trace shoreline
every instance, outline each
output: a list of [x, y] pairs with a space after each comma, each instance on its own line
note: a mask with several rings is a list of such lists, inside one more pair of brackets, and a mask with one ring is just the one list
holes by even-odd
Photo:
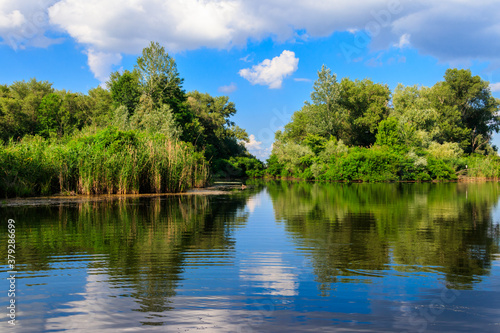
[[86, 195], [73, 194], [69, 195], [57, 194], [49, 196], [26, 197], [10, 198], [0, 199], [0, 208], [6, 207], [27, 206], [41, 206], [71, 203], [92, 202], [96, 202], [112, 200], [120, 200], [134, 198], [149, 198], [158, 197], [181, 196], [200, 195], [204, 196], [211, 195], [228, 195], [234, 193], [235, 190], [243, 190], [240, 183], [239, 185], [214, 185], [202, 188], [196, 188], [190, 189], [185, 192], [169, 193], [153, 193], [131, 194], [108, 194]]
[[[218, 182], [210, 186], [199, 188], [193, 188], [184, 192], [168, 193], [153, 193], [131, 194], [99, 194], [93, 195], [73, 194], [67, 195], [61, 194], [57, 194], [49, 196], [25, 197], [9, 198], [0, 199], [0, 209], [4, 207], [31, 206], [41, 206], [72, 203], [95, 202], [114, 200], [121, 200], [133, 198], [148, 198], [159, 197], [182, 196], [200, 195], [204, 196], [211, 195], [228, 195], [245, 190], [247, 186], [240, 182]], [[335, 181], [313, 180], [305, 180], [294, 178], [273, 179], [269, 178], [263, 179], [269, 181], [285, 181], [329, 183], [377, 184], [382, 183], [407, 183], [411, 184], [426, 183], [471, 183], [498, 182], [500, 178], [472, 177], [462, 177], [456, 180], [432, 181], [397, 181], [375, 182], [351, 181]], [[248, 188], [252, 188], [251, 184]]]

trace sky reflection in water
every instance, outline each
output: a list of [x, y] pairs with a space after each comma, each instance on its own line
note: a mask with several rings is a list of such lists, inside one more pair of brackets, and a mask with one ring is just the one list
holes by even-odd
[[[500, 332], [499, 184], [493, 183], [471, 184], [326, 184], [270, 182], [234, 196], [184, 196], [118, 199], [95, 202], [67, 202], [46, 206], [5, 206], [0, 209], [1, 215], [16, 220], [18, 271], [18, 332], [45, 332], [66, 331], [81, 332], [136, 331], [187, 332], [191, 331], [228, 332], [378, 331], [383, 332]], [[6, 249], [1, 248], [2, 275], [6, 275]], [[9, 299], [2, 295], [0, 301], [6, 305]]]

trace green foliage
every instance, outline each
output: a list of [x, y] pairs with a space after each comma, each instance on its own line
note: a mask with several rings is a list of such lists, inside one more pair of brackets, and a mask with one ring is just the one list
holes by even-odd
[[399, 123], [397, 119], [393, 117], [390, 117], [380, 123], [376, 137], [376, 144], [381, 146], [396, 147], [400, 145], [399, 128]]
[[443, 160], [436, 159], [431, 157], [428, 158], [428, 163], [427, 167], [430, 175], [432, 179], [441, 180], [453, 180], [458, 179], [453, 168], [445, 163]]
[[[168, 163], [171, 153], [180, 158], [177, 168], [182, 169], [182, 165], [197, 165], [196, 184], [206, 181], [209, 163], [214, 173], [221, 171], [225, 176], [235, 174], [254, 177], [263, 175], [263, 164], [247, 152], [243, 142], [248, 141], [248, 134], [230, 119], [236, 112], [236, 106], [225, 96], [214, 97], [195, 91], [186, 95], [174, 60], [160, 44], [152, 42], [137, 59], [135, 70], [112, 73], [105, 89], [101, 87], [89, 90], [87, 95], [60, 90], [54, 90], [51, 84], [33, 79], [28, 82], [15, 82], [11, 85], [0, 85], [0, 140], [10, 143], [3, 148], [4, 157], [17, 163], [22, 160], [12, 139], [23, 142], [18, 144], [29, 151], [33, 143], [24, 137], [28, 135], [39, 135], [49, 140], [43, 141], [49, 154], [53, 148], [54, 156], [40, 154], [45, 159], [59, 162], [53, 165], [49, 162], [37, 160], [28, 153], [24, 158], [38, 161], [37, 166], [49, 165], [52, 171], [40, 174], [59, 174], [56, 181], [49, 176], [41, 178], [26, 175], [18, 169], [22, 164], [14, 165], [11, 171], [7, 170], [3, 185], [7, 195], [35, 195], [43, 192], [53, 193], [57, 190], [84, 193], [118, 193], [144, 191], [165, 191], [185, 189], [184, 180], [175, 187], [171, 181], [175, 177], [166, 175], [173, 165]], [[115, 137], [116, 133], [128, 133], [140, 141], [121, 144], [123, 137]], [[220, 160], [239, 172], [228, 172], [218, 169]], [[60, 185], [43, 185], [44, 191], [40, 187], [43, 179]], [[147, 181], [140, 170], [148, 169], [150, 177]], [[104, 144], [101, 135], [115, 143], [108, 145]], [[144, 151], [149, 151], [152, 159], [150, 165]], [[114, 134], [107, 129], [110, 125], [118, 131]], [[189, 156], [182, 157], [180, 152], [189, 152]], [[15, 186], [21, 186], [24, 190], [15, 190]], [[179, 171], [183, 178], [187, 177], [183, 171]], [[142, 189], [138, 184], [146, 184]]]
[[89, 119], [85, 122], [87, 126], [88, 125], [106, 126], [109, 122], [112, 114], [112, 110], [113, 100], [112, 95], [110, 91], [99, 86], [89, 90], [88, 95], [87, 101], [90, 112]]
[[47, 95], [54, 92], [52, 85], [46, 81], [38, 81], [34, 78], [27, 82], [23, 81], [17, 81], [8, 86], [2, 86], [2, 92], [0, 96], [0, 138], [7, 142], [11, 137], [19, 138], [28, 134], [32, 135], [37, 133], [38, 127], [37, 117], [38, 109], [43, 98]]
[[[391, 93], [386, 85], [376, 84], [367, 79], [354, 81], [344, 78], [339, 85], [335, 74], [323, 65], [319, 72], [311, 96], [312, 102], [306, 102], [302, 109], [294, 113], [291, 122], [286, 125], [283, 132], [277, 130], [272, 153], [268, 163], [268, 176], [340, 181], [406, 181], [455, 180], [458, 174], [476, 175], [480, 177], [497, 177], [499, 159], [490, 155], [497, 155], [490, 143], [492, 133], [500, 130], [500, 119], [497, 115], [500, 108], [500, 102], [492, 97], [487, 83], [467, 70], [447, 70], [443, 81], [430, 88], [414, 86], [406, 87], [399, 85], [395, 90], [391, 107], [389, 100]], [[467, 158], [463, 155], [472, 151], [489, 156], [476, 158], [485, 162], [483, 167], [475, 159], [471, 159], [476, 171], [465, 169]]]
[[188, 105], [193, 112], [196, 120], [199, 125], [198, 130], [198, 134], [195, 141], [196, 145], [205, 151], [205, 155], [208, 160], [217, 159], [227, 159], [233, 156], [244, 155], [245, 151], [244, 147], [240, 144], [240, 140], [244, 141], [248, 141], [248, 134], [242, 129], [237, 126], [230, 119], [236, 112], [236, 108], [233, 102], [230, 102], [228, 96], [221, 96], [215, 97], [195, 91], [187, 93], [188, 99]]
[[500, 157], [496, 155], [485, 156], [477, 154], [472, 154], [464, 159], [464, 164], [468, 167], [464, 170], [467, 176], [481, 178], [500, 179]]
[[341, 94], [340, 103], [344, 109], [348, 111], [347, 128], [344, 132], [346, 136], [342, 137], [351, 145], [362, 146], [369, 146], [375, 143], [378, 126], [380, 122], [386, 118], [389, 112], [388, 104], [391, 93], [387, 85], [377, 84], [368, 79], [352, 81], [345, 77], [341, 82]]
[[275, 154], [271, 154], [267, 161], [267, 163], [266, 174], [272, 177], [276, 177], [280, 176], [282, 171], [283, 167], [282, 163], [280, 163], [278, 158]]
[[309, 132], [327, 138], [331, 136], [339, 137], [342, 131], [343, 125], [346, 119], [346, 113], [340, 104], [340, 93], [341, 89], [340, 85], [337, 81], [336, 74], [332, 74], [330, 69], [323, 65], [320, 71], [318, 71], [318, 79], [315, 81], [311, 95], [312, 105], [307, 101], [304, 107], [309, 116]]
[[195, 152], [193, 147], [178, 141], [173, 141], [165, 135], [134, 131], [123, 131], [110, 127], [102, 130], [83, 132], [63, 144], [38, 137], [27, 137], [18, 143], [11, 142], [6, 146], [2, 146], [0, 152], [0, 171], [3, 176], [0, 179], [0, 197], [27, 196], [65, 192], [86, 194], [117, 193], [158, 193], [183, 191], [190, 187], [204, 185], [208, 178], [208, 168], [202, 154]]
[[44, 97], [41, 102], [38, 111], [38, 120], [40, 125], [40, 129], [39, 133], [46, 137], [53, 133], [57, 132], [60, 128], [62, 124], [61, 110], [62, 99], [57, 95], [52, 93]]
[[457, 142], [468, 152], [472, 152], [482, 148], [490, 141], [493, 132], [497, 132], [500, 128], [500, 120], [497, 114], [500, 105], [499, 101], [492, 96], [489, 87], [488, 82], [484, 81], [478, 76], [472, 76], [471, 71], [469, 70], [448, 69], [445, 74], [445, 80], [436, 84], [433, 88], [432, 102], [440, 114], [440, 122], [444, 124], [443, 129], [442, 141]]
[[[143, 96], [143, 99], [133, 115], [130, 119], [130, 128], [131, 128], [152, 133], [160, 133], [172, 139], [178, 139], [182, 133], [174, 118], [171, 108], [167, 105], [162, 105], [158, 108], [155, 107], [151, 100], [148, 101], [146, 96]], [[123, 119], [125, 115], [116, 114]]]

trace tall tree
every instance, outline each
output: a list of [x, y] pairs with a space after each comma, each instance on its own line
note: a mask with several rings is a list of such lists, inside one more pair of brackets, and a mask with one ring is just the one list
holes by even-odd
[[389, 87], [385, 85], [375, 83], [368, 79], [352, 81], [345, 77], [341, 82], [340, 105], [347, 113], [347, 126], [344, 137], [347, 143], [358, 146], [368, 146], [374, 144], [376, 140], [376, 134], [379, 123], [388, 116], [389, 110], [388, 106], [391, 93]]
[[153, 108], [157, 109], [165, 105], [169, 106], [173, 113], [176, 121], [182, 130], [181, 140], [195, 143], [198, 133], [198, 125], [195, 120], [192, 112], [187, 105], [185, 92], [182, 88], [183, 79], [180, 78], [175, 61], [158, 42], [151, 42], [149, 46], [143, 49], [142, 56], [138, 57], [135, 69], [139, 75], [139, 80], [142, 90], [142, 95], [141, 100], [145, 101], [152, 102]]
[[240, 140], [247, 141], [248, 137], [247, 133], [236, 125], [230, 118], [237, 112], [234, 103], [229, 101], [228, 96], [222, 96], [214, 97], [205, 93], [204, 94], [197, 91], [194, 91], [187, 94], [189, 107], [194, 113], [201, 127], [200, 132], [196, 140], [196, 144], [200, 147], [205, 150], [205, 154], [208, 159], [215, 158], [228, 158], [242, 153], [242, 147], [239, 143]]
[[443, 117], [453, 130], [452, 133], [459, 133], [458, 137], [448, 137], [446, 141], [458, 142], [465, 146], [467, 151], [474, 152], [485, 147], [491, 140], [492, 134], [499, 131], [500, 127], [500, 119], [497, 114], [500, 107], [500, 102], [492, 96], [489, 87], [489, 83], [483, 80], [478, 76], [472, 76], [471, 70], [448, 69], [445, 74], [444, 81], [436, 84], [433, 88], [435, 93], [434, 98], [434, 102]]
[[115, 107], [119, 107], [121, 105], [125, 106], [130, 115], [133, 114], [139, 102], [141, 94], [142, 94], [141, 89], [139, 82], [139, 73], [136, 71], [131, 72], [126, 69], [123, 73], [115, 72], [110, 75], [110, 79], [107, 84], [110, 91], [113, 102]]
[[37, 112], [43, 98], [47, 95], [54, 92], [52, 84], [47, 81], [38, 81], [34, 78], [27, 82], [23, 81], [15, 81], [10, 87], [10, 97], [16, 100], [20, 107], [20, 112], [24, 115], [20, 116], [16, 116], [24, 119], [23, 128], [21, 135], [30, 134], [35, 134], [38, 126], [37, 121]]
[[150, 97], [156, 106], [163, 104], [171, 104], [173, 102], [180, 102], [184, 100], [184, 92], [182, 88], [183, 79], [180, 78], [175, 61], [158, 42], [151, 42], [149, 46], [143, 49], [142, 56], [138, 57], [135, 69], [138, 73], [143, 92], [146, 96]]
[[311, 94], [312, 103], [306, 102], [305, 108], [310, 115], [312, 121], [310, 124], [311, 128], [310, 133], [322, 136], [326, 138], [333, 136], [340, 137], [342, 133], [346, 119], [346, 113], [340, 104], [340, 97], [341, 89], [340, 85], [337, 81], [336, 74], [332, 74], [330, 69], [323, 65], [320, 71], [318, 71], [318, 77], [313, 86], [313, 91]]

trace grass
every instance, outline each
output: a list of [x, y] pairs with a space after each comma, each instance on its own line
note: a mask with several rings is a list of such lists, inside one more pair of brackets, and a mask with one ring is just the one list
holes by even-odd
[[170, 140], [166, 136], [135, 131], [121, 131], [111, 127], [104, 129], [91, 129], [64, 140], [44, 139], [37, 136], [24, 138], [18, 142], [11, 141], [7, 144], [0, 146], [0, 197], [17, 197], [43, 195], [58, 193], [75, 193], [87, 195], [96, 194], [127, 194], [180, 192], [192, 187], [200, 187], [205, 185], [209, 176], [208, 165], [202, 154], [186, 143]]

